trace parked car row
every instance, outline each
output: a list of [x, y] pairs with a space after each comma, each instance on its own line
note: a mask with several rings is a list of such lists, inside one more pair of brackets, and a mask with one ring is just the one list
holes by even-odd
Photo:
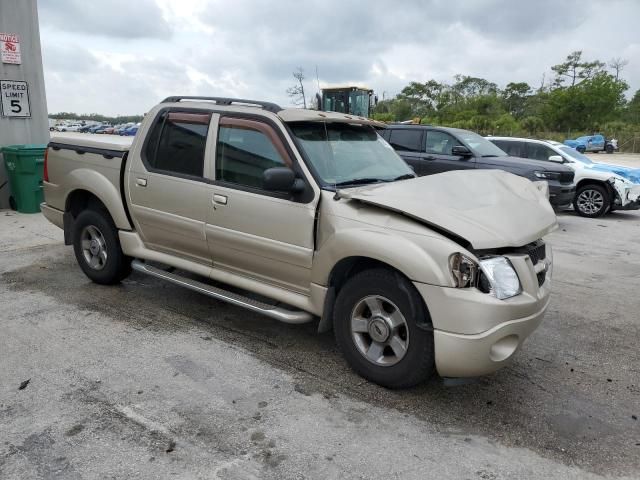
[[549, 189], [549, 201], [556, 210], [573, 207], [579, 215], [591, 218], [598, 217], [615, 210], [640, 210], [640, 169], [594, 162], [577, 149], [559, 142], [509, 137], [483, 137], [467, 130], [423, 125], [406, 125], [396, 124], [379, 133], [420, 176], [440, 173], [452, 170], [481, 169], [500, 169], [527, 178], [532, 181], [546, 181]]
[[76, 123], [72, 124], [61, 124], [50, 127], [50, 131], [69, 132], [91, 133], [96, 134], [111, 134], [125, 136], [134, 136], [137, 132], [138, 128], [140, 124], [129, 123], [114, 126], [108, 123], [100, 124], [83, 124]]

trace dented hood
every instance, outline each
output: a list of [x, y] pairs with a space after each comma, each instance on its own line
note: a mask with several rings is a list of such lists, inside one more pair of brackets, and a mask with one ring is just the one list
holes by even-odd
[[519, 247], [538, 239], [557, 228], [556, 216], [546, 197], [546, 186], [500, 170], [475, 170], [471, 171], [454, 171], [402, 181], [375, 184], [340, 190], [340, 196], [401, 213], [417, 220], [465, 239], [476, 249]]

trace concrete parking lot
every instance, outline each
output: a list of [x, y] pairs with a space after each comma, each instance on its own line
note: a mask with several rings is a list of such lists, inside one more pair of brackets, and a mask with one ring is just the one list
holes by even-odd
[[542, 327], [531, 337], [510, 367], [470, 384], [447, 388], [437, 377], [417, 389], [391, 392], [362, 380], [349, 370], [336, 348], [331, 334], [316, 335], [314, 325], [288, 326], [135, 273], [120, 286], [104, 287], [92, 284], [77, 267], [71, 248], [63, 245], [61, 231], [47, 223], [42, 216], [0, 212], [0, 479], [76, 479], [80, 478], [375, 479], [640, 478], [640, 302], [638, 294], [640, 287], [640, 212], [619, 212], [594, 221], [566, 213], [559, 216], [560, 228], [548, 238], [555, 251], [553, 300]]

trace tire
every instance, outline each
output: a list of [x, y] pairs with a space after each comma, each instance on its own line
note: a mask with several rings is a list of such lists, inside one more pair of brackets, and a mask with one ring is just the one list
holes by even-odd
[[[374, 269], [361, 272], [349, 279], [338, 294], [334, 310], [334, 332], [337, 343], [349, 365], [362, 377], [387, 388], [407, 388], [423, 382], [433, 374], [435, 363], [434, 343], [429, 312], [412, 283], [399, 273], [384, 269]], [[381, 316], [371, 315], [374, 310], [381, 311]], [[421, 320], [422, 326], [417, 325]]]
[[608, 211], [611, 204], [610, 194], [604, 186], [593, 184], [588, 184], [579, 188], [574, 198], [574, 208], [578, 215], [589, 218], [594, 218], [602, 216]]
[[584, 154], [585, 154], [586, 150], [587, 149], [583, 146], [579, 146], [577, 147], [576, 148], [576, 149], [579, 153]]
[[81, 212], [75, 220], [73, 230], [73, 243], [75, 255], [79, 265], [87, 277], [96, 283], [106, 285], [117, 284], [131, 273], [131, 258], [124, 255], [121, 248], [116, 227], [108, 212], [102, 209], [96, 210], [88, 209]]
[[605, 150], [607, 154], [613, 154], [614, 152], [614, 150], [613, 145], [609, 144], [605, 146]]

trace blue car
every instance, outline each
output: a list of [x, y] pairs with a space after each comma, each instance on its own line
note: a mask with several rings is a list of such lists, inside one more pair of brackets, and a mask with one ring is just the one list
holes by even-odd
[[122, 135], [127, 136], [135, 136], [137, 132], [139, 127], [136, 125], [129, 127], [122, 132]]
[[568, 139], [564, 141], [564, 144], [575, 149], [581, 153], [590, 152], [599, 152], [604, 151], [607, 153], [613, 153], [615, 149], [615, 144], [609, 141], [601, 134], [595, 134], [597, 135], [584, 136], [573, 139]]

